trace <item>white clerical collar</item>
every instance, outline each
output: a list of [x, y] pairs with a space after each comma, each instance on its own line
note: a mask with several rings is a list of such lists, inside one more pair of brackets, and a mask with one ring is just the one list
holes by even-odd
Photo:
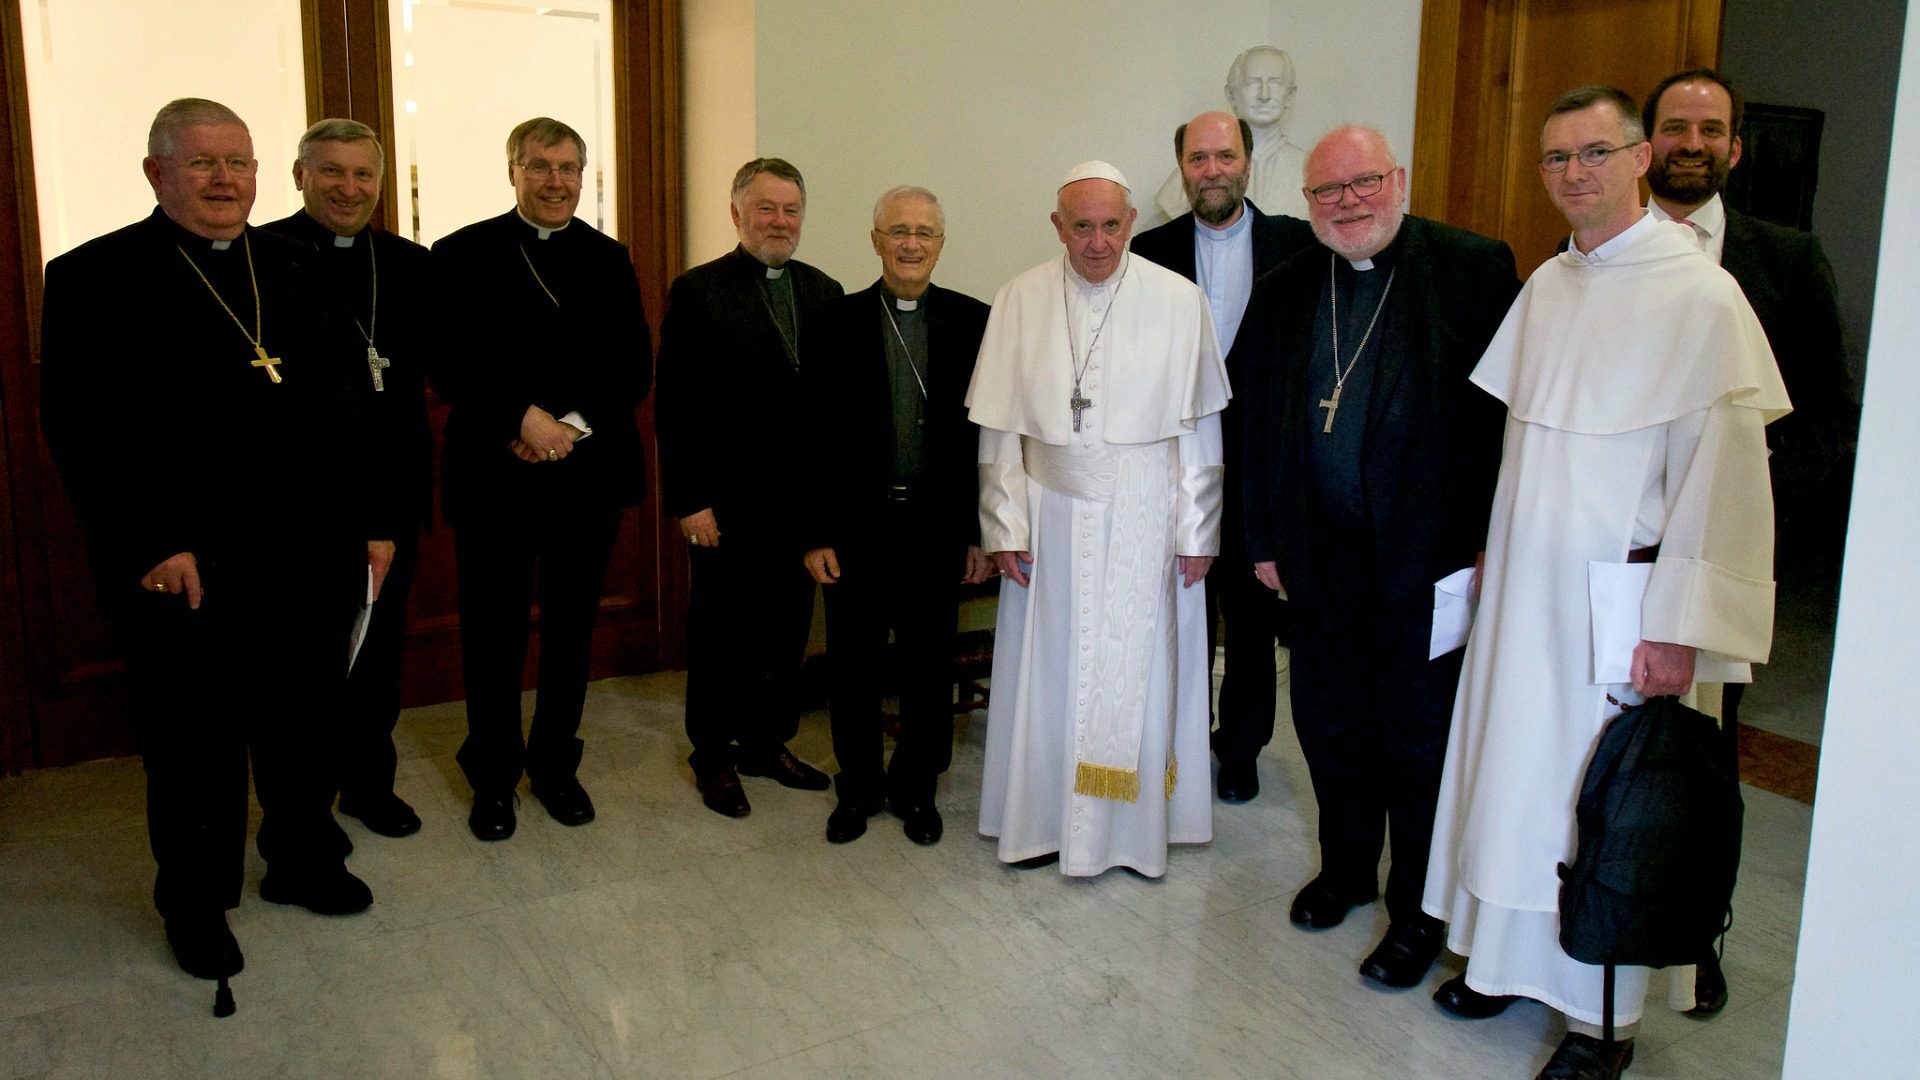
[[765, 278], [770, 281], [776, 281], [782, 278], [785, 272], [785, 267], [766, 267], [764, 274]]
[[535, 230], [538, 238], [543, 241], [548, 239], [556, 233], [565, 229], [571, 220], [556, 228], [549, 228], [541, 226], [529, 219], [516, 207], [515, 214], [529, 227]]
[[345, 236], [334, 233], [333, 240], [333, 246], [336, 248], [350, 248], [354, 246], [358, 234]]
[[1374, 269], [1374, 260], [1370, 257], [1365, 259], [1355, 260], [1349, 259], [1348, 261], [1352, 269], [1363, 272]]
[[226, 251], [232, 246], [233, 240], [229, 239], [215, 239], [210, 241], [212, 249], [216, 251]]
[[1690, 225], [1702, 238], [1709, 239], [1720, 235], [1726, 226], [1726, 212], [1720, 194], [1716, 192], [1704, 203], [1682, 218], [1676, 218], [1655, 200], [1650, 198], [1647, 205], [1650, 215], [1660, 220], [1678, 220]]
[[1198, 235], [1214, 242], [1224, 243], [1238, 238], [1250, 229], [1253, 213], [1250, 205], [1243, 199], [1242, 211], [1237, 220], [1223, 228], [1215, 228], [1205, 223], [1196, 215], [1194, 219], [1195, 228]]
[[902, 312], [912, 312], [918, 309], [920, 302], [917, 298], [911, 299], [893, 297], [892, 300], [895, 309]]
[[1661, 226], [1661, 221], [1652, 214], [1643, 212], [1633, 225], [1599, 245], [1590, 253], [1582, 253], [1570, 238], [1567, 252], [1578, 261], [1590, 264], [1602, 263], [1638, 243], [1649, 232]]

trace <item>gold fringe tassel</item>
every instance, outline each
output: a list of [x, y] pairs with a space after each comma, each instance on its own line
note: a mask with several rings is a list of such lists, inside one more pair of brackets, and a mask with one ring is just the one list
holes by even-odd
[[1178, 768], [1177, 759], [1170, 754], [1165, 776], [1165, 798], [1169, 801], [1173, 798], [1178, 778]]
[[1081, 762], [1077, 763], [1074, 790], [1077, 794], [1131, 803], [1137, 800], [1139, 792], [1139, 779], [1137, 770]]

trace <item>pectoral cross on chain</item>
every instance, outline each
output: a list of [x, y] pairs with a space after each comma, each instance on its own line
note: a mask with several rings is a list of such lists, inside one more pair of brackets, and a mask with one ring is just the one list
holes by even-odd
[[369, 344], [367, 348], [367, 365], [370, 371], [374, 390], [379, 392], [384, 390], [384, 381], [381, 373], [383, 369], [390, 367], [390, 360], [379, 355], [375, 346]]
[[1331, 432], [1339, 404], [1343, 387], [1337, 385], [1331, 398], [1322, 399], [1317, 406], [1328, 410], [1323, 429], [1323, 434]]
[[1073, 413], [1073, 430], [1078, 433], [1082, 427], [1082, 415], [1085, 409], [1091, 408], [1094, 404], [1090, 399], [1083, 397], [1079, 388], [1075, 387], [1070, 400], [1070, 407]]
[[255, 345], [254, 349], [258, 358], [251, 362], [251, 366], [264, 368], [272, 384], [279, 384], [283, 382], [283, 377], [277, 372], [277, 366], [282, 362], [280, 358], [269, 356], [263, 346]]

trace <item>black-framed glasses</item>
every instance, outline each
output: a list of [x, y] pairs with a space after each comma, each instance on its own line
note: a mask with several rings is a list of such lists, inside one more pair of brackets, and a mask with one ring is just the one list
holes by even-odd
[[1583, 167], [1596, 168], [1604, 164], [1612, 154], [1637, 147], [1639, 142], [1611, 147], [1596, 145], [1585, 147], [1571, 154], [1563, 151], [1548, 151], [1539, 158], [1540, 168], [1551, 173], [1563, 172], [1571, 161], [1577, 159]]
[[1341, 202], [1343, 190], [1350, 189], [1357, 198], [1366, 199], [1380, 192], [1384, 184], [1385, 174], [1367, 174], [1343, 183], [1330, 183], [1307, 189], [1306, 193], [1318, 204], [1329, 205]]

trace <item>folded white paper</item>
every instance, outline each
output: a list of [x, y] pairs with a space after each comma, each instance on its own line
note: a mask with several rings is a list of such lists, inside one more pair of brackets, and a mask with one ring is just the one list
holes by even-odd
[[[1591, 682], [1595, 685], [1630, 684], [1632, 652], [1643, 639], [1641, 629], [1643, 601], [1653, 567], [1653, 563], [1618, 563], [1595, 561], [1589, 563], [1589, 584], [1593, 649]], [[1710, 659], [1706, 654], [1698, 655], [1695, 665], [1695, 681], [1711, 683], [1744, 683], [1752, 681], [1750, 664]]]
[[1474, 568], [1470, 566], [1453, 573], [1435, 583], [1433, 619], [1429, 659], [1434, 659], [1466, 645], [1478, 602], [1472, 595]]

